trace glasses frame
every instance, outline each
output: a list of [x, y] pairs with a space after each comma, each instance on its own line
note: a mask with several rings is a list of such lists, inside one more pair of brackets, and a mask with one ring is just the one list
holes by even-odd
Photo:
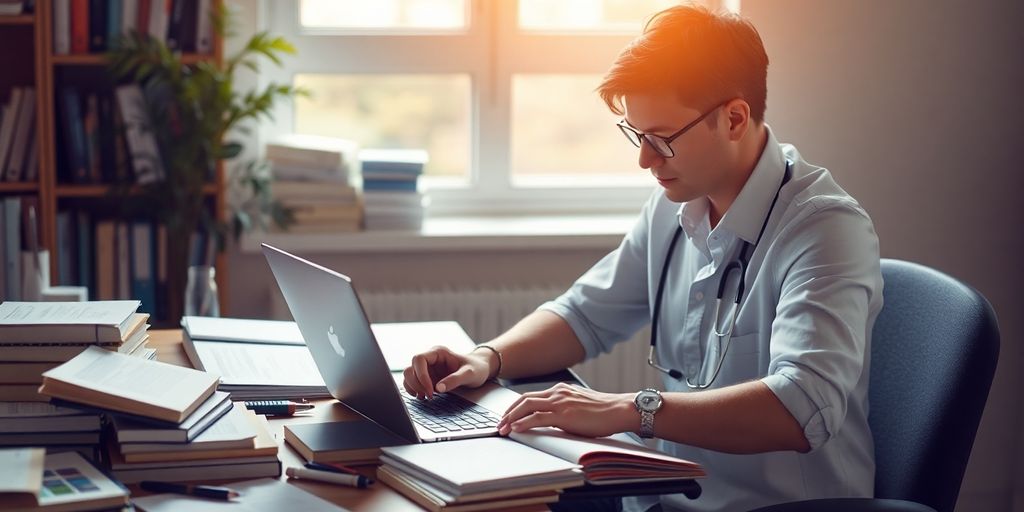
[[[694, 127], [702, 121], [708, 116], [726, 104], [727, 103], [720, 103], [702, 114], [697, 118], [668, 137], [663, 137], [655, 134], [645, 133], [638, 130], [629, 125], [625, 119], [620, 120], [616, 125], [624, 135], [635, 147], [640, 148], [643, 141], [645, 141], [660, 155], [665, 158], [671, 158], [675, 156], [675, 153], [671, 146], [672, 142]], [[664, 144], [664, 150], [661, 149], [659, 145], [651, 140], [656, 139]]]

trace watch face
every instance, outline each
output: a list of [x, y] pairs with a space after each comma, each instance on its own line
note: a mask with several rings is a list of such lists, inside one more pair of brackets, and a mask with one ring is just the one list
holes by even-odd
[[645, 411], [656, 412], [660, 407], [662, 402], [662, 398], [659, 393], [644, 391], [637, 396], [637, 403], [638, 407]]

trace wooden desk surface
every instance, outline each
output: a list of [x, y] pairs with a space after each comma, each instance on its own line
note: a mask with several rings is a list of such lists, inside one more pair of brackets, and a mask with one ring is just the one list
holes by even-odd
[[[276, 418], [269, 418], [272, 431], [279, 445], [279, 456], [283, 467], [281, 479], [333, 503], [352, 510], [419, 511], [424, 510], [400, 494], [378, 481], [367, 489], [359, 489], [322, 483], [293, 480], [288, 479], [283, 473], [287, 467], [301, 467], [306, 460], [284, 441], [283, 426], [287, 424], [334, 421], [358, 419], [358, 415], [333, 399], [314, 400], [316, 407], [309, 413], [292, 417]], [[181, 330], [151, 330], [148, 346], [157, 350], [157, 360], [187, 367], [191, 367], [181, 343]], [[355, 468], [365, 475], [375, 477], [375, 466], [362, 466]], [[141, 496], [147, 494], [136, 486], [130, 486], [133, 496]], [[523, 512], [549, 509], [542, 506], [516, 509]]]

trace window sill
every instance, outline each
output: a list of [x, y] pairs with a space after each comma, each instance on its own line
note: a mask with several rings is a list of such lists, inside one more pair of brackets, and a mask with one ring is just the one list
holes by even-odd
[[342, 233], [272, 233], [244, 235], [239, 246], [242, 253], [259, 253], [261, 241], [292, 252], [336, 253], [421, 252], [508, 250], [512, 251], [566, 249], [611, 249], [618, 245], [636, 220], [636, 214], [623, 215], [479, 217], [449, 217], [427, 218], [421, 231], [382, 230]]

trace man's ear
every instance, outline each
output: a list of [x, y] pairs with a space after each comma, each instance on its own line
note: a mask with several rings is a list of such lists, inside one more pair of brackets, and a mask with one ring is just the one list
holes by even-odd
[[745, 100], [737, 98], [726, 103], [723, 109], [728, 124], [729, 138], [732, 141], [737, 141], [743, 138], [751, 123], [750, 112], [750, 106]]

